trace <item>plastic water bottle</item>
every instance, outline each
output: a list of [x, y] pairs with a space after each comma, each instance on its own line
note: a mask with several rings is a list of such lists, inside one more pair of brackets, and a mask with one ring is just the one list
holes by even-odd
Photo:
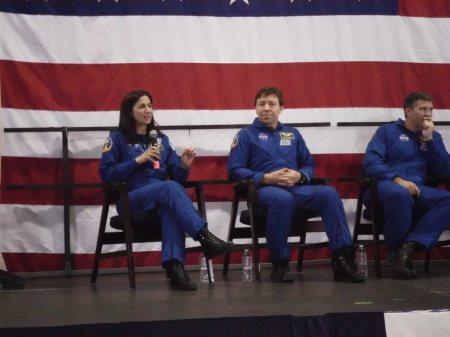
[[245, 281], [252, 281], [253, 273], [253, 263], [252, 258], [248, 249], [243, 250], [242, 261], [242, 280]]
[[200, 254], [199, 262], [200, 268], [200, 272], [199, 279], [200, 283], [207, 283], [209, 282], [207, 266], [207, 262], [205, 257], [204, 254]]
[[360, 244], [357, 249], [356, 252], [356, 261], [357, 271], [359, 275], [365, 278], [369, 277], [368, 276], [368, 271], [367, 254], [366, 250], [364, 246], [365, 245]]

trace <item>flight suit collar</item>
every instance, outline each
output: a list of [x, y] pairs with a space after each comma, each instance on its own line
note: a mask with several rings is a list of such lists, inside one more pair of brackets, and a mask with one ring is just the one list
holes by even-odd
[[[279, 143], [280, 141], [280, 133], [284, 128], [280, 121], [275, 129], [268, 127], [262, 123], [256, 117], [252, 125], [255, 129], [256, 133], [251, 132], [253, 133], [249, 140], [259, 148], [265, 152], [272, 158], [281, 158], [286, 157], [291, 150], [296, 147], [293, 146], [280, 147]], [[276, 139], [275, 143], [278, 144], [274, 147], [268, 144], [264, 144], [265, 142], [258, 141], [259, 136], [262, 134], [266, 134], [271, 133]]]
[[421, 131], [414, 132], [410, 130], [405, 127], [405, 121], [400, 118], [396, 121], [396, 123], [395, 124], [405, 131], [415, 136], [420, 137], [421, 133]]
[[260, 122], [258, 118], [255, 118], [252, 125], [257, 128], [259, 129], [263, 129], [267, 131], [279, 131], [282, 129], [282, 125], [279, 121], [277, 127], [274, 129], [271, 128], [266, 126], [266, 125]]

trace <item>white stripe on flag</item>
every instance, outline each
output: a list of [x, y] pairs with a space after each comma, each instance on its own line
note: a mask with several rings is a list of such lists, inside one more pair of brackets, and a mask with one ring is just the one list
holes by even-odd
[[[4, 127], [8, 128], [31, 127], [84, 127], [117, 126], [119, 119], [119, 111], [58, 111], [3, 108], [2, 112]], [[285, 108], [280, 117], [284, 123], [306, 123], [329, 122], [333, 125], [339, 122], [390, 121], [404, 116], [402, 109], [390, 108], [372, 108], [346, 107], [344, 108], [317, 108], [295, 109]], [[250, 124], [256, 116], [255, 109], [241, 110], [186, 110], [182, 109], [172, 110], [159, 110], [156, 105], [154, 112], [155, 119], [161, 126], [184, 125], [205, 125], [228, 124]], [[450, 110], [437, 110], [433, 110], [435, 120], [450, 120]]]
[[[111, 111], [95, 112], [62, 112], [10, 109], [2, 109], [3, 119], [6, 127], [114, 126], [118, 124], [118, 112]], [[377, 127], [332, 127], [305, 127], [300, 130], [312, 153], [363, 153]], [[285, 109], [281, 117], [282, 121], [287, 123], [302, 122], [300, 123], [329, 122], [334, 126], [338, 122], [350, 121], [355, 122], [394, 120], [404, 115], [401, 109], [366, 108], [317, 108], [313, 109]], [[256, 113], [252, 110], [155, 110], [155, 119], [162, 125], [201, 124], [205, 125], [224, 124], [250, 124]], [[239, 129], [228, 129], [214, 130], [178, 130], [166, 131], [176, 149], [180, 150], [188, 145], [197, 148], [199, 156], [223, 156], [228, 154], [230, 142]], [[3, 154], [7, 156], [52, 157], [61, 157], [61, 133], [55, 133], [6, 133], [4, 150]], [[70, 132], [69, 137], [69, 149], [71, 158], [99, 158], [101, 153], [101, 147], [109, 132]], [[435, 120], [450, 120], [449, 110], [434, 110]], [[450, 145], [450, 127], [438, 127], [448, 148]]]
[[[311, 153], [316, 154], [343, 153], [364, 153], [368, 143], [375, 132], [376, 127], [307, 127], [299, 129]], [[173, 130], [165, 131], [174, 147], [179, 153], [187, 146], [191, 146], [197, 149], [198, 156], [227, 156], [229, 152], [231, 141], [239, 129], [228, 129], [226, 130]], [[60, 158], [62, 154], [61, 133], [5, 133], [4, 156], [55, 158]], [[102, 146], [109, 132], [70, 132], [69, 137], [69, 152], [71, 158], [82, 158], [91, 159], [100, 158]], [[442, 127], [437, 129], [442, 135], [446, 147], [450, 148], [450, 127]]]
[[[389, 16], [315, 16], [223, 18], [218, 17], [168, 16], [119, 16], [85, 17], [13, 14], [0, 13], [0, 43], [3, 47], [0, 51], [0, 59], [35, 62], [66, 63], [129, 63], [154, 62], [248, 63], [366, 61], [388, 61], [434, 63], [450, 63], [450, 20], [444, 19]], [[120, 37], [126, 32], [126, 39]], [[21, 38], [17, 39], [19, 29]]]
[[[117, 126], [119, 119], [119, 111], [64, 111], [30, 110], [6, 108], [1, 108], [4, 128], [36, 127], [86, 127]], [[285, 108], [279, 118], [285, 123], [309, 123], [330, 122], [333, 127], [339, 122], [380, 122], [396, 120], [398, 118], [405, 118], [402, 108], [381, 108], [345, 107], [343, 108], [315, 108], [295, 109]], [[255, 109], [241, 110], [185, 110], [181, 109], [173, 110], [161, 110], [156, 107], [154, 111], [155, 120], [162, 126], [192, 125], [245, 124], [250, 124], [256, 116]], [[450, 121], [450, 109], [434, 109], [433, 116], [434, 121]]]

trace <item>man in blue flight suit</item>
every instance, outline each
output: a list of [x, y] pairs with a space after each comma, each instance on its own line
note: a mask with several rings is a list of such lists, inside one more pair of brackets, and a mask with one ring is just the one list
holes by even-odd
[[[389, 256], [398, 276], [405, 279], [418, 278], [411, 262], [411, 258], [415, 250], [422, 248], [428, 248], [434, 245], [443, 231], [450, 227], [450, 192], [424, 185], [430, 177], [450, 178], [450, 156], [444, 146], [441, 135], [434, 130], [434, 125], [432, 121], [432, 97], [426, 93], [416, 92], [407, 96], [404, 103], [405, 120], [399, 120], [384, 125], [379, 128], [368, 145], [364, 159], [364, 171], [366, 176], [378, 178], [378, 200], [384, 208], [384, 236], [390, 250]], [[370, 193], [366, 191], [365, 202], [370, 202]], [[417, 226], [412, 228], [413, 219], [417, 221]]]
[[332, 253], [332, 262], [335, 281], [361, 282], [365, 280], [357, 274], [353, 259], [354, 252], [351, 235], [348, 228], [342, 202], [336, 190], [328, 186], [313, 186], [308, 184], [314, 173], [314, 161], [302, 137], [297, 129], [283, 125], [278, 120], [283, 108], [283, 94], [278, 88], [268, 87], [258, 91], [255, 98], [256, 113], [257, 117], [251, 125], [241, 130], [235, 137], [232, 143], [229, 156], [228, 171], [230, 179], [237, 181], [242, 180], [253, 180], [257, 186], [257, 194], [259, 205], [267, 210], [266, 237], [271, 254], [272, 268], [271, 280], [275, 282], [294, 282], [294, 277], [289, 268], [290, 251], [287, 241], [291, 225], [293, 210], [298, 207], [305, 210], [322, 216], [329, 240], [329, 247]]

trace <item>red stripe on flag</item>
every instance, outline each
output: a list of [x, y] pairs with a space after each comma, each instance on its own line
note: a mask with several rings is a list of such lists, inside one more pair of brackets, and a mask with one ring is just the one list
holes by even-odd
[[[64, 254], [34, 253], [2, 253], [8, 270], [12, 272], [28, 272], [59, 271], [64, 270]], [[147, 252], [134, 252], [134, 262], [136, 267], [146, 267], [159, 266], [161, 263], [161, 251], [151, 251]], [[91, 270], [93, 263], [94, 254], [72, 254], [72, 266], [74, 270]], [[330, 257], [328, 248], [321, 248], [319, 249], [306, 249], [304, 257], [306, 261], [327, 259]], [[127, 268], [126, 257], [119, 257], [101, 261], [100, 268]], [[432, 249], [431, 260], [445, 260], [450, 258], [450, 247], [437, 247]], [[198, 265], [199, 257], [199, 253], [188, 253], [185, 260], [186, 265]], [[236, 252], [231, 254], [231, 264], [241, 264], [241, 252]], [[260, 261], [263, 263], [269, 262], [269, 251], [263, 248], [260, 253]], [[386, 246], [382, 246], [382, 251], [381, 258], [387, 261], [387, 251]], [[297, 254], [298, 250], [293, 248], [291, 251], [291, 260], [297, 260]], [[421, 252], [415, 255], [415, 260], [422, 261], [425, 253]], [[223, 255], [213, 260], [214, 264], [223, 264]], [[373, 256], [372, 247], [367, 247], [369, 260], [373, 260]]]
[[431, 17], [429, 18], [438, 17], [450, 17], [450, 1], [446, 0], [432, 0], [434, 1], [426, 0], [399, 0], [399, 15], [405, 16], [424, 17]]
[[[54, 271], [64, 270], [64, 254], [38, 253], [3, 253], [4, 260], [9, 271], [14, 272], [31, 272]], [[148, 251], [146, 252], [134, 252], [134, 261], [135, 267], [148, 267], [159, 266], [161, 263], [161, 251]], [[93, 264], [94, 254], [72, 254], [72, 268], [75, 270], [82, 270], [91, 269]], [[101, 261], [100, 268], [127, 268], [127, 262], [125, 257], [118, 257]], [[304, 260], [319, 260], [329, 258], [329, 253], [327, 247], [322, 249], [308, 250], [305, 253]], [[199, 252], [193, 252], [186, 255], [185, 262], [186, 265], [198, 265], [199, 257]], [[261, 263], [270, 262], [268, 249], [261, 249], [260, 254], [260, 259]], [[231, 255], [231, 263], [241, 263], [241, 252], [236, 252]], [[214, 264], [223, 264], [223, 255], [213, 259]], [[297, 249], [292, 249], [292, 258], [297, 259]]]
[[160, 109], [252, 109], [254, 96], [258, 89], [264, 86], [277, 86], [284, 90], [286, 99], [285, 106], [291, 108], [326, 107], [401, 107], [405, 94], [414, 91], [429, 91], [435, 98], [434, 103], [436, 108], [450, 108], [450, 93], [446, 90], [450, 71], [450, 64], [403, 63], [399, 62], [336, 62], [261, 64], [219, 64], [165, 63], [131, 64], [50, 64], [9, 61], [0, 61], [3, 107], [27, 109], [82, 111], [117, 110], [124, 94], [134, 88], [145, 88], [151, 91], [155, 99], [155, 108]]
[[[26, 184], [57, 183], [62, 181], [62, 169], [61, 160], [53, 159], [18, 157], [2, 157], [2, 187], [11, 184]], [[317, 164], [316, 177], [330, 177], [336, 179], [341, 176], [357, 176], [361, 174], [363, 154], [320, 154], [314, 156]], [[3, 189], [1, 193], [1, 204], [59, 205], [63, 204], [62, 191], [52, 190], [13, 190]], [[227, 157], [198, 157], [194, 163], [189, 178], [191, 180], [202, 180], [227, 179]], [[99, 159], [76, 159], [71, 161], [73, 183], [91, 183], [100, 182], [98, 171]], [[76, 205], [100, 205], [102, 201], [102, 191], [95, 189], [76, 189], [71, 196], [71, 204]], [[230, 201], [232, 196], [232, 185], [211, 185], [205, 187], [205, 195], [206, 201]], [[355, 198], [357, 194], [356, 184], [351, 183], [338, 183], [331, 183], [337, 187], [343, 198]]]

